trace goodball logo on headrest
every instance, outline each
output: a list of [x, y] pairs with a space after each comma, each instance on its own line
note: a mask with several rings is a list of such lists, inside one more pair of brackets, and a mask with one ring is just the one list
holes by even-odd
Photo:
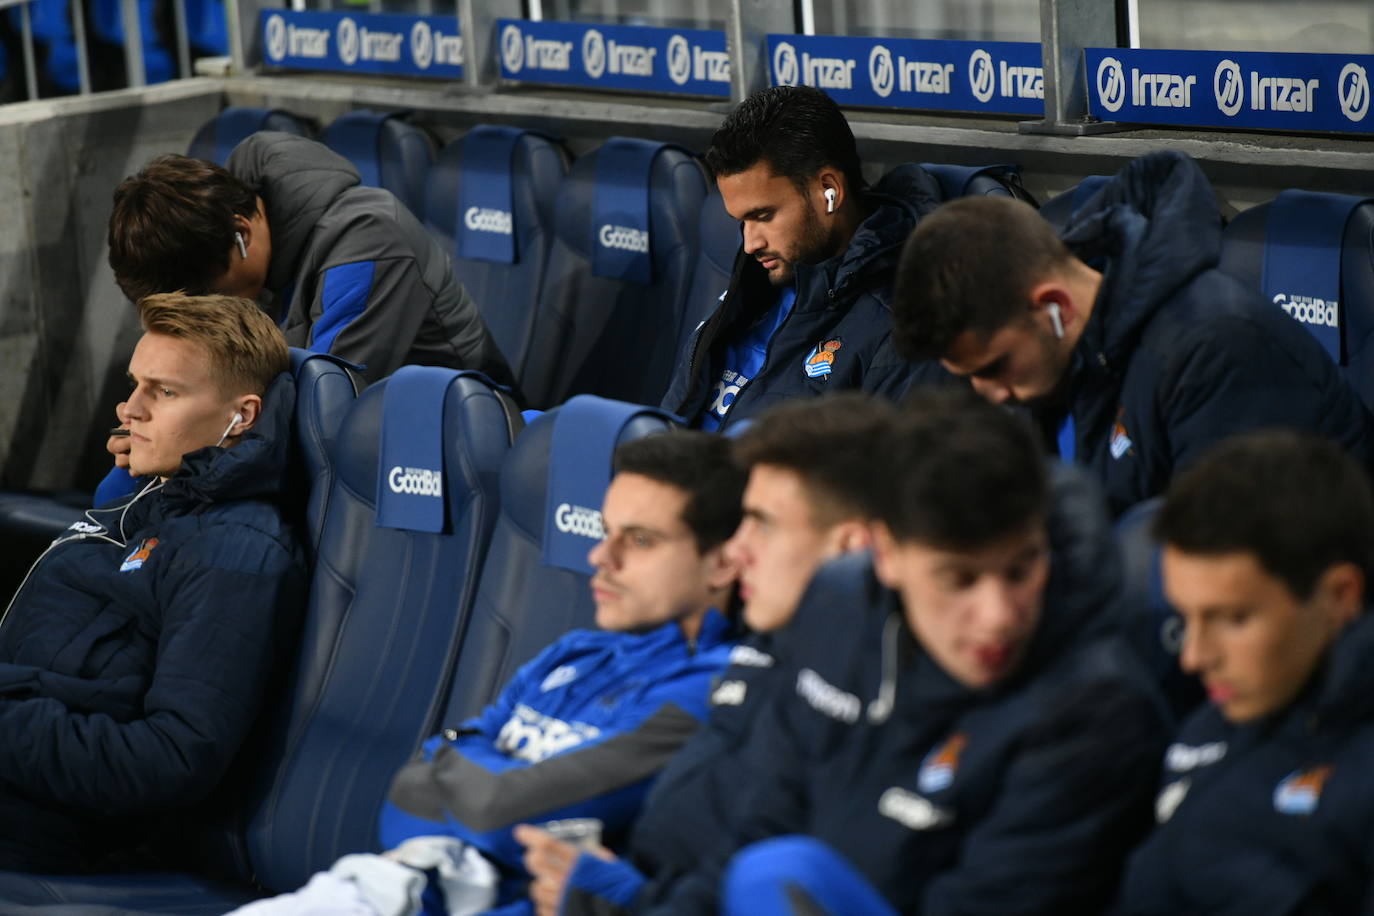
[[393, 493], [440, 498], [443, 494], [442, 487], [442, 472], [434, 470], [395, 466], [388, 473], [388, 484]]
[[563, 503], [557, 507], [554, 519], [556, 528], [561, 532], [599, 540], [604, 539], [605, 535], [601, 513], [594, 509]]
[[604, 224], [600, 229], [598, 235], [599, 243], [606, 248], [617, 249], [639, 253], [647, 253], [649, 249], [649, 237], [648, 232], [618, 225]]

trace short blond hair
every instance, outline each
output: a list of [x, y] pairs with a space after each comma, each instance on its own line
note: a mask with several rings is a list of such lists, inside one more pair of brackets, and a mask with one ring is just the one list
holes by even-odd
[[148, 295], [137, 302], [144, 331], [190, 341], [203, 347], [210, 360], [212, 377], [226, 396], [248, 393], [262, 395], [275, 377], [289, 368], [288, 347], [280, 329], [253, 301], [244, 298], [220, 295], [191, 296], [181, 292]]

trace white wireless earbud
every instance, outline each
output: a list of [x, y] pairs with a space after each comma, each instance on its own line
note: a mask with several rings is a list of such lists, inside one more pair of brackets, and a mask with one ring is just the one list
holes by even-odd
[[1061, 339], [1065, 336], [1065, 332], [1060, 313], [1060, 306], [1056, 303], [1050, 303], [1046, 307], [1054, 334], [1056, 338]]
[[823, 191], [823, 195], [827, 203], [826, 212], [829, 213], [833, 213], [835, 209], [836, 191], [834, 188], [827, 188]]
[[245, 242], [241, 233], [236, 231], [234, 235], [235, 240], [241, 255], [241, 259], [247, 259], [248, 256]]

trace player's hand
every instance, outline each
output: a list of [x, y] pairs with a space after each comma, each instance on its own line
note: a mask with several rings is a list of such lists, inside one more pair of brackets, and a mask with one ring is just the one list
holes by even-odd
[[546, 831], [527, 825], [517, 825], [514, 830], [514, 838], [525, 847], [524, 864], [533, 879], [528, 890], [537, 916], [556, 916], [570, 875], [580, 854], [585, 852], [607, 861], [615, 861], [616, 857], [611, 851], [600, 846], [585, 850], [556, 838]]
[[[127, 436], [112, 435], [108, 438], [106, 446], [107, 450], [114, 458], [116, 467], [128, 469], [130, 463], [129, 453], [131, 448], [131, 439]], [[127, 428], [128, 424], [124, 414], [127, 404], [121, 401], [116, 407], [116, 413], [121, 427]]]

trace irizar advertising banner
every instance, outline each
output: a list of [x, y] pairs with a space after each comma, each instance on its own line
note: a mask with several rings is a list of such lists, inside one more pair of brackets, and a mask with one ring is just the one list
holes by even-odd
[[1370, 116], [1370, 73], [1374, 68], [1374, 55], [1111, 49], [1084, 49], [1091, 113], [1102, 120], [1201, 127], [1311, 131], [1370, 132], [1374, 125]]
[[1045, 114], [1041, 44], [1030, 42], [990, 42], [774, 34], [767, 36], [770, 74], [773, 85], [806, 85], [822, 89], [842, 105], [1040, 116]]
[[461, 80], [463, 72], [464, 48], [456, 17], [418, 16], [345, 12], [302, 12], [287, 10], [261, 10], [264, 63], [270, 66], [298, 69], [389, 74]]
[[505, 19], [497, 19], [497, 41], [500, 72], [503, 79], [572, 86], [723, 97], [729, 96], [731, 72], [725, 36], [721, 31]]

